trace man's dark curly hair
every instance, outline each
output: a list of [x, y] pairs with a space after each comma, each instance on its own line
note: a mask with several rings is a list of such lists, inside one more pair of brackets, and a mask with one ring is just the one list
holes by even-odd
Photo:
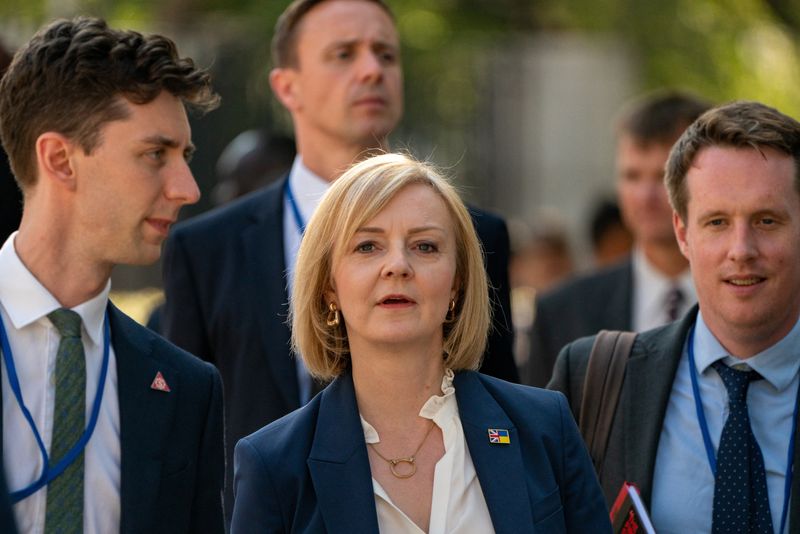
[[179, 57], [175, 44], [168, 38], [158, 35], [144, 36], [138, 32], [110, 29], [103, 19], [79, 17], [72, 20], [58, 20], [39, 30], [28, 43], [18, 50], [0, 83], [0, 137], [20, 187], [25, 191], [36, 182], [36, 140], [42, 133], [50, 131], [61, 133], [79, 144], [87, 155], [100, 144], [100, 129], [105, 123], [126, 118], [128, 113], [121, 96], [136, 105], [149, 104], [165, 90], [183, 101], [185, 105], [203, 112], [216, 108], [220, 98], [212, 91], [209, 72], [196, 67], [192, 59]]

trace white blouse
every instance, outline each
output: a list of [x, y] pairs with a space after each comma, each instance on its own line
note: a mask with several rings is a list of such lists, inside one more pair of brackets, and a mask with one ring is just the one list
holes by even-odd
[[[466, 442], [459, 415], [453, 380], [453, 370], [446, 369], [441, 388], [443, 395], [430, 397], [420, 411], [419, 416], [432, 420], [442, 431], [445, 453], [435, 466], [429, 534], [460, 533], [494, 533], [494, 528]], [[388, 494], [374, 478], [372, 478], [379, 528], [383, 533], [424, 533], [403, 511], [392, 502]], [[379, 443], [380, 439], [374, 427], [361, 417], [366, 443]]]

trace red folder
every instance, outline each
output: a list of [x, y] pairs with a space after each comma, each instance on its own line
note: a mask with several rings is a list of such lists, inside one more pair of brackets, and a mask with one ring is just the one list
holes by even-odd
[[614, 534], [655, 534], [654, 527], [636, 486], [628, 482], [624, 482], [615, 500], [610, 513], [610, 517]]

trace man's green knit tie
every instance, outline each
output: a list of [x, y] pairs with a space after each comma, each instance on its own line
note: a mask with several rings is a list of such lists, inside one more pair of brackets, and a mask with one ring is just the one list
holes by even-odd
[[[56, 359], [55, 382], [55, 403], [53, 421], [53, 433], [49, 456], [51, 468], [62, 459], [69, 450], [77, 443], [85, 429], [85, 410], [86, 380], [85, 356], [81, 336], [81, 318], [76, 312], [65, 309], [59, 309], [47, 315], [61, 336]], [[80, 533], [83, 529], [84, 477], [84, 454], [82, 450], [72, 463], [47, 486], [45, 533], [50, 534]]]

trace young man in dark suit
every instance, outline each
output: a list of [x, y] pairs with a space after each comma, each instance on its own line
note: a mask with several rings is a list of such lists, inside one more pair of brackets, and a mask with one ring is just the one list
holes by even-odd
[[634, 252], [622, 262], [570, 280], [537, 299], [535, 316], [531, 332], [528, 383], [542, 388], [549, 380], [558, 351], [566, 344], [580, 337], [597, 333], [601, 328], [640, 331], [664, 324], [683, 314], [696, 300], [687, 262], [681, 254], [672, 232], [670, 207], [663, 181], [664, 165], [672, 145], [690, 123], [708, 108], [708, 104], [690, 95], [676, 92], [650, 94], [631, 103], [623, 112], [618, 123], [616, 162], [617, 172], [617, 194], [623, 220], [634, 236]]
[[163, 242], [181, 207], [198, 199], [199, 191], [187, 163], [193, 149], [185, 106], [211, 110], [219, 99], [211, 90], [208, 74], [177, 54], [174, 44], [167, 38], [111, 29], [99, 18], [59, 20], [43, 28], [18, 51], [0, 85], [0, 135], [25, 201], [21, 226], [0, 249], [0, 335], [4, 369], [2, 383], [2, 458], [18, 525], [21, 532], [224, 532], [221, 494], [224, 474], [224, 454], [221, 380], [216, 370], [134, 322], [108, 301], [111, 271], [116, 264], [148, 264], [158, 259]]
[[[274, 69], [269, 76], [273, 92], [292, 116], [298, 155], [288, 176], [274, 184], [243, 199], [179, 226], [166, 244], [164, 262], [165, 303], [163, 323], [166, 336], [180, 346], [217, 366], [221, 371], [226, 393], [227, 440], [230, 444], [308, 402], [317, 387], [289, 348], [290, 330], [286, 323], [294, 260], [304, 227], [330, 183], [353, 163], [370, 154], [388, 149], [388, 136], [401, 118], [403, 93], [399, 43], [395, 21], [388, 7], [380, 0], [297, 0], [288, 7], [278, 21], [272, 47]], [[516, 383], [519, 377], [513, 360], [508, 281], [508, 233], [502, 219], [478, 210], [471, 211], [486, 253], [487, 269], [492, 286], [495, 322], [481, 371]], [[233, 463], [229, 455], [228, 466], [230, 475]]]
[[[605, 460], [599, 474], [609, 505], [625, 480], [638, 486], [658, 532], [787, 532], [800, 532], [800, 477], [791, 475], [800, 455], [795, 443], [797, 436], [800, 329], [800, 122], [756, 102], [737, 102], [713, 109], [699, 118], [680, 138], [669, 156], [665, 177], [673, 210], [673, 225], [679, 246], [690, 264], [699, 304], [679, 321], [638, 335], [626, 365], [621, 393], [610, 430]], [[550, 387], [566, 393], [576, 417], [580, 417], [584, 379], [593, 338], [584, 338], [567, 346], [559, 355]]]

